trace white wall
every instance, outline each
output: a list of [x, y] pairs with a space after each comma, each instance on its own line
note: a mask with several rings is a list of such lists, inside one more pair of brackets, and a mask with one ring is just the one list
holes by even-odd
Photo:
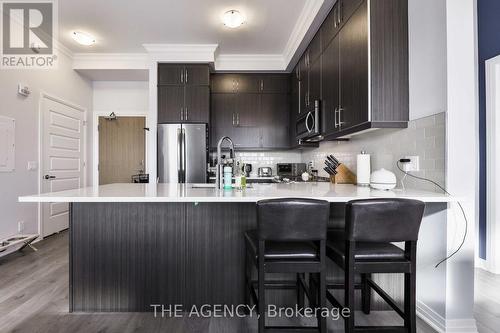
[[[39, 106], [40, 92], [42, 91], [86, 108], [89, 116], [92, 106], [92, 88], [90, 82], [72, 70], [70, 59], [60, 51], [58, 69], [48, 70], [26, 70], [22, 69], [0, 70], [0, 115], [16, 118], [16, 163], [14, 172], [0, 172], [0, 238], [17, 233], [17, 223], [21, 220], [25, 222], [25, 232], [38, 232], [37, 204], [17, 203], [18, 196], [38, 193], [38, 171], [27, 171], [27, 161], [38, 161], [39, 129]], [[17, 95], [17, 86], [20, 82], [29, 86], [32, 91], [31, 95], [26, 98]]]
[[409, 54], [410, 120], [417, 119], [446, 111], [446, 53], [446, 0], [409, 0]]
[[147, 114], [149, 106], [148, 107], [149, 98], [148, 81], [93, 81], [93, 88], [94, 92], [93, 99], [93, 108], [95, 112], [106, 111], [113, 111], [116, 113], [135, 113], [139, 111], [142, 113]]

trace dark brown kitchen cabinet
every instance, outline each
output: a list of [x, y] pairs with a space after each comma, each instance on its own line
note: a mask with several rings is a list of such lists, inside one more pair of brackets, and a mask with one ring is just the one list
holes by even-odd
[[309, 75], [309, 96], [308, 94], [309, 102], [309, 110], [314, 110], [314, 104], [316, 100], [320, 101], [321, 97], [321, 59], [318, 58], [315, 62], [311, 65]]
[[261, 95], [262, 99], [262, 111], [261, 109], [262, 119], [261, 132], [262, 146], [266, 148], [285, 148], [289, 147], [289, 94], [271, 94], [265, 93]]
[[[224, 136], [229, 136], [233, 141], [236, 148], [254, 148], [260, 146], [260, 132], [258, 127], [246, 126], [239, 126], [237, 113], [238, 105], [242, 105], [242, 99], [239, 99], [238, 94], [216, 93], [212, 93], [211, 98], [211, 121], [210, 134], [211, 147], [215, 148], [220, 138]], [[253, 109], [249, 105], [244, 111]], [[258, 101], [260, 109], [260, 97]], [[254, 103], [252, 107], [256, 107]], [[240, 118], [240, 125], [242, 119]]]
[[209, 66], [202, 64], [158, 64], [158, 85], [182, 85], [186, 84], [193, 85], [209, 85]]
[[230, 73], [228, 74], [216, 74], [212, 75], [211, 84], [211, 91], [215, 93], [259, 93], [261, 90], [261, 77], [255, 74], [248, 74]]
[[310, 66], [317, 61], [321, 54], [321, 31], [319, 30], [314, 37], [309, 45], [309, 46], [306, 52], [308, 53], [308, 60], [309, 66]]
[[339, 41], [340, 37], [336, 36], [328, 45], [328, 46], [323, 53], [322, 60], [322, 75], [321, 79], [322, 83], [322, 98], [321, 103], [323, 122], [323, 132], [328, 135], [334, 133], [339, 130], [337, 113], [340, 102], [340, 46]]
[[299, 109], [301, 113], [314, 107], [314, 99], [320, 98], [322, 111], [321, 116], [323, 135], [326, 140], [342, 139], [368, 129], [383, 128], [406, 128], [409, 116], [408, 49], [408, 0], [398, 0], [370, 1], [364, 0], [338, 0], [320, 28], [322, 54], [319, 61], [310, 61], [312, 52], [316, 47], [317, 41], [312, 41], [299, 62], [300, 84], [300, 102], [292, 102], [291, 110]]
[[177, 122], [182, 121], [184, 113], [184, 86], [168, 85], [170, 86], [162, 86], [158, 87], [158, 123]]
[[206, 65], [191, 64], [193, 65], [185, 65], [185, 72], [184, 83], [188, 85], [196, 85], [209, 86], [210, 82], [210, 76], [209, 67]]
[[266, 75], [261, 78], [261, 92], [266, 93], [285, 93], [283, 94], [289, 93], [290, 89], [289, 83], [289, 79], [287, 75]]
[[218, 141], [224, 135], [230, 136], [237, 148], [244, 149], [261, 149], [284, 148], [289, 147], [289, 108], [290, 104], [289, 97], [290, 84], [288, 74], [260, 74], [228, 73], [226, 74], [213, 74], [211, 80], [211, 94], [212, 98], [211, 109], [211, 147], [215, 148]]
[[181, 64], [158, 64], [158, 85], [182, 85], [184, 82], [185, 70], [185, 66]]
[[208, 123], [209, 121], [209, 113], [210, 103], [209, 105], [210, 97], [210, 91], [208, 86], [185, 86], [185, 113], [183, 121], [185, 122]]
[[340, 38], [340, 104], [337, 112], [338, 123], [341, 130], [345, 128], [353, 127], [368, 121], [368, 42], [368, 31], [367, 6], [365, 5], [358, 9], [343, 27], [339, 34]]
[[158, 64], [158, 123], [178, 122], [187, 123], [209, 123], [210, 100], [209, 77], [209, 69], [208, 65], [196, 64]]

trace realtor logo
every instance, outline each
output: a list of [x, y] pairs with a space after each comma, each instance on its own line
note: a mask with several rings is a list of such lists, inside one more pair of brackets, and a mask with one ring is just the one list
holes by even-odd
[[57, 58], [54, 47], [55, 33], [57, 30], [56, 22], [57, 15], [54, 1], [29, 1], [31, 2], [9, 1], [0, 1], [2, 22], [1, 25], [2, 31], [1, 68], [23, 68], [27, 69], [40, 68], [55, 68]]

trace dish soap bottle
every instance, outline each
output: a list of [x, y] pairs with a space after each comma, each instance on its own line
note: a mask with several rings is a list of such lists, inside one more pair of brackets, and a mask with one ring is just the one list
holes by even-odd
[[232, 189], [232, 167], [230, 166], [224, 166], [223, 170], [224, 178], [224, 189]]

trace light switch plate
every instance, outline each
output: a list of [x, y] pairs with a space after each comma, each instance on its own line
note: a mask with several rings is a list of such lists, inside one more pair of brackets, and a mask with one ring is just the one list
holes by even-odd
[[410, 162], [406, 163], [403, 164], [403, 170], [407, 172], [416, 172], [420, 171], [419, 164], [419, 156], [405, 156], [405, 158], [410, 160]]

